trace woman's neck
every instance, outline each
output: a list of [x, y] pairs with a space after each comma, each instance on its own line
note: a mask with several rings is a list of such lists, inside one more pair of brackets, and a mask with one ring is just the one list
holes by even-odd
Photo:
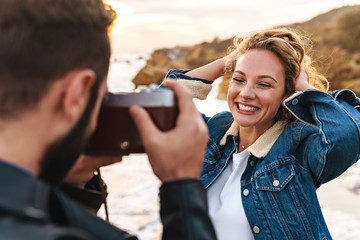
[[265, 131], [269, 129], [272, 125], [269, 124], [268, 126], [264, 126], [258, 127], [254, 126], [248, 127], [244, 127], [240, 126], [239, 129], [239, 141], [238, 152], [242, 152], [243, 151], [255, 142]]

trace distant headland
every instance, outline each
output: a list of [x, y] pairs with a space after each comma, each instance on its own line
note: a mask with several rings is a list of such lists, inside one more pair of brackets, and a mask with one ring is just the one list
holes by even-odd
[[[351, 6], [344, 6], [319, 15], [305, 22], [281, 26], [278, 27], [286, 27], [300, 32], [309, 38], [313, 42], [313, 47], [310, 52], [315, 61], [317, 68], [330, 80], [330, 89], [333, 90], [343, 88], [351, 89], [360, 97], [360, 5], [353, 5]], [[205, 42], [197, 44], [193, 46], [177, 46], [173, 48], [164, 48], [153, 51], [145, 66], [140, 70], [132, 80], [135, 85], [148, 85], [154, 83], [160, 83], [169, 69], [192, 69], [210, 62], [225, 55], [232, 42], [232, 38], [223, 40], [216, 38], [211, 42]], [[224, 76], [220, 85], [218, 96], [220, 98], [226, 98], [229, 76]]]

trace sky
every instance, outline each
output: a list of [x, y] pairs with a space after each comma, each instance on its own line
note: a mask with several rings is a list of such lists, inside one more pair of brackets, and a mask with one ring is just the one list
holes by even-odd
[[153, 50], [164, 47], [185, 46], [196, 44], [205, 41], [211, 41], [215, 38], [225, 39], [238, 35], [243, 35], [250, 31], [262, 29], [279, 25], [306, 21], [317, 15], [328, 11], [334, 8], [346, 5], [360, 4], [360, 0], [271, 0], [159, 0], [104, 0], [108, 3], [117, 11], [118, 17], [112, 31], [112, 43], [114, 52], [119, 52], [124, 54], [141, 53], [151, 53]]

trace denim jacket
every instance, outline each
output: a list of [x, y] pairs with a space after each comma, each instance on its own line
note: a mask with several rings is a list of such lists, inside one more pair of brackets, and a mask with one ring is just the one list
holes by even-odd
[[[243, 206], [255, 239], [276, 239], [280, 240], [291, 239], [304, 239], [319, 240], [332, 239], [322, 214], [316, 193], [316, 189], [322, 184], [336, 178], [359, 159], [360, 146], [360, 114], [357, 109], [360, 105], [360, 101], [351, 90], [343, 90], [331, 93], [326, 93], [316, 90], [307, 90], [295, 94], [284, 101], [286, 107], [299, 120], [289, 125], [279, 121], [259, 137], [247, 150], [250, 154], [246, 168], [241, 178], [241, 189]], [[203, 116], [209, 129], [209, 141], [202, 169], [201, 179], [205, 186], [209, 187], [228, 165], [232, 158], [232, 154], [236, 152], [239, 141], [239, 127], [234, 121], [230, 112], [221, 112], [211, 117]], [[205, 80], [193, 78], [185, 75], [186, 71], [178, 70], [172, 70], [167, 74], [167, 78], [176, 79], [189, 87], [198, 98], [205, 98], [209, 91], [211, 83]]]

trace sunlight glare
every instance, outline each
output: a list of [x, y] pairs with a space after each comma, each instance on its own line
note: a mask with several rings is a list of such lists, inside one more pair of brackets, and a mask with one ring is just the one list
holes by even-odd
[[127, 25], [129, 22], [129, 16], [134, 13], [134, 10], [130, 7], [115, 0], [107, 0], [104, 2], [112, 6], [112, 8], [116, 11], [117, 15], [117, 17], [114, 24], [114, 29], [116, 32], [116, 28], [120, 27], [122, 25]]

